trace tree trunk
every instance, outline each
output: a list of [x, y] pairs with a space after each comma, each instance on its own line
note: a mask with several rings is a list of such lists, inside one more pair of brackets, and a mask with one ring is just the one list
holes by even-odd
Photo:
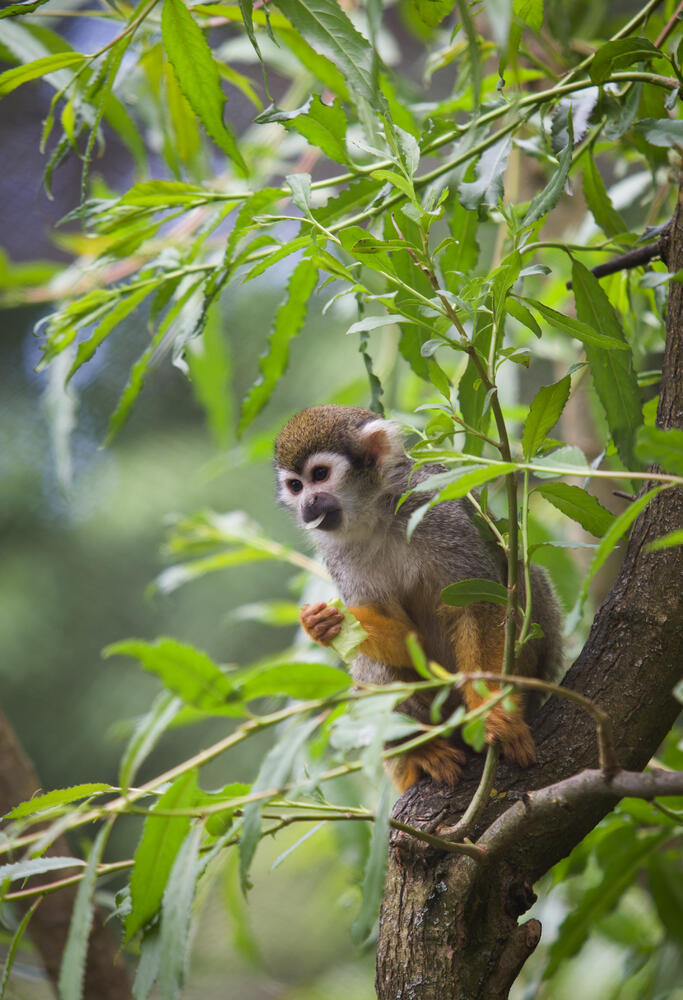
[[[90, 937], [83, 1000], [130, 1000], [131, 992], [124, 960], [118, 952], [118, 944], [111, 928], [104, 925], [104, 913], [96, 906]], [[35, 945], [49, 979], [56, 988], [76, 894], [78, 886], [66, 886], [58, 891], [44, 896], [29, 923], [28, 932]], [[32, 764], [21, 747], [6, 717], [0, 711], [0, 816], [22, 801], [29, 799], [41, 786]], [[61, 856], [73, 856], [65, 837], [60, 837], [46, 853]], [[28, 898], [24, 906], [17, 904], [17, 910], [22, 914], [34, 900]]]
[[[496, 776], [496, 793], [471, 836], [490, 853], [486, 864], [462, 855], [442, 853], [397, 831], [392, 836], [377, 955], [376, 987], [379, 1000], [497, 1000], [508, 997], [509, 989], [540, 938], [539, 921], [516, 922], [535, 899], [531, 886], [556, 862], [567, 855], [625, 793], [616, 779], [577, 773], [598, 766], [595, 722], [580, 706], [565, 699], [551, 698], [539, 713], [532, 728], [538, 751], [538, 764], [525, 772], [501, 763]], [[680, 710], [672, 694], [683, 660], [683, 548], [647, 552], [649, 542], [683, 526], [683, 491], [671, 488], [656, 496], [636, 521], [618, 579], [595, 618], [585, 646], [563, 682], [594, 701], [610, 718], [620, 767], [639, 771], [647, 764]], [[411, 787], [395, 806], [394, 817], [404, 823], [434, 832], [460, 818], [476, 787], [482, 769], [480, 760], [471, 762], [461, 784], [454, 790], [423, 781]], [[671, 281], [658, 426], [683, 428], [683, 285]], [[666, 260], [672, 273], [683, 267], [683, 186], [669, 236]]]

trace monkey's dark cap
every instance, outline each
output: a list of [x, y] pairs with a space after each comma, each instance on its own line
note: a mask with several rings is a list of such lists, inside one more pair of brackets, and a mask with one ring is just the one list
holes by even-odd
[[358, 429], [370, 421], [378, 419], [378, 414], [366, 409], [339, 405], [327, 405], [305, 409], [294, 416], [285, 426], [276, 440], [275, 451], [276, 465], [301, 475], [306, 460], [315, 453], [325, 451], [347, 455], [353, 460], [362, 461], [363, 454], [357, 434]]

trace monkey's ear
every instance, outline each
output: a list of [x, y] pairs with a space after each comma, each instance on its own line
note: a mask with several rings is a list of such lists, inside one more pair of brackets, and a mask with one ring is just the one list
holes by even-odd
[[379, 467], [384, 467], [403, 457], [404, 453], [401, 430], [397, 425], [386, 419], [378, 418], [363, 425], [360, 429], [360, 434], [363, 447], [370, 461]]

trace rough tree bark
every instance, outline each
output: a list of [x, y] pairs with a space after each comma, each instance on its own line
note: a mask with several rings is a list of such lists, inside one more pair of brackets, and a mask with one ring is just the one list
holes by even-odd
[[[540, 923], [533, 919], [518, 926], [518, 918], [534, 902], [533, 884], [584, 837], [625, 793], [617, 779], [611, 784], [596, 772], [566, 780], [598, 764], [595, 723], [583, 709], [566, 699], [551, 698], [540, 711], [532, 728], [538, 751], [538, 764], [526, 771], [500, 764], [495, 783], [497, 793], [475, 827], [471, 839], [486, 846], [491, 857], [485, 865], [469, 857], [439, 852], [397, 831], [392, 836], [377, 955], [376, 987], [379, 1000], [503, 1000], [541, 935]], [[683, 549], [678, 547], [652, 553], [646, 550], [652, 540], [683, 526], [683, 491], [671, 488], [656, 496], [635, 523], [617, 581], [596, 616], [584, 648], [563, 683], [591, 699], [610, 716], [618, 762], [621, 768], [640, 771], [647, 763], [676, 718], [678, 706], [671, 692], [680, 675], [683, 652]], [[423, 781], [410, 788], [394, 807], [394, 819], [433, 832], [458, 820], [475, 790], [481, 771], [481, 761], [472, 761], [462, 783], [454, 790]], [[670, 282], [666, 343], [657, 425], [663, 428], [683, 428], [683, 284]], [[670, 272], [683, 268], [683, 182], [664, 254]]]
[[[118, 943], [110, 926], [105, 926], [103, 912], [96, 908], [90, 937], [84, 989], [84, 1000], [130, 1000], [132, 994], [123, 957], [118, 950]], [[55, 988], [58, 982], [62, 957], [67, 938], [77, 886], [68, 886], [57, 892], [44, 896], [31, 919], [28, 932], [35, 945], [47, 975]], [[29, 798], [41, 787], [35, 769], [20, 745], [7, 718], [0, 711], [0, 816], [21, 802]], [[65, 838], [61, 836], [46, 853], [62, 856], [74, 856]], [[19, 914], [32, 903], [29, 898], [24, 907], [17, 903]]]

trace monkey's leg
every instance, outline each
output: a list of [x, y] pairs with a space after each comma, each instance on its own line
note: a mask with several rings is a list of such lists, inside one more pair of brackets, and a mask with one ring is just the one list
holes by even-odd
[[387, 761], [386, 765], [394, 783], [401, 793], [416, 782], [426, 777], [430, 777], [435, 781], [453, 785], [457, 784], [461, 775], [461, 767], [466, 763], [466, 753], [450, 744], [446, 739], [438, 737], [422, 745]]
[[[461, 609], [449, 609], [455, 618], [450, 630], [454, 643], [458, 670], [464, 673], [490, 672], [501, 673], [503, 660], [505, 615], [500, 606], [489, 604], [473, 604]], [[500, 742], [505, 756], [513, 760], [521, 766], [528, 766], [536, 761], [535, 747], [529, 728], [523, 717], [523, 697], [516, 693], [509, 696], [516, 708], [513, 712], [507, 711], [500, 702], [489, 713], [485, 721], [488, 743]], [[468, 709], [476, 708], [486, 699], [477, 693], [472, 684], [467, 683], [463, 689], [463, 699]], [[499, 685], [487, 683], [488, 688], [493, 694], [499, 689]], [[532, 673], [527, 668], [524, 673]]]

